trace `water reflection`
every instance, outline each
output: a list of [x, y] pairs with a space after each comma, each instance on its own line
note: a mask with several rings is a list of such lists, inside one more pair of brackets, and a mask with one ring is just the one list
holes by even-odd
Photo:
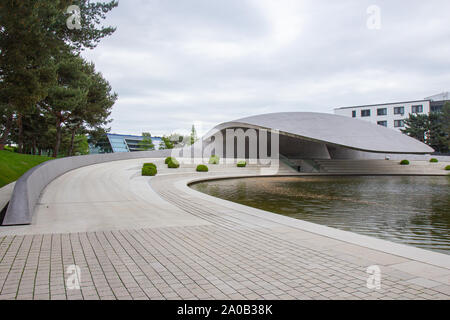
[[450, 254], [450, 177], [380, 177], [368, 176], [366, 177], [267, 177], [232, 179], [200, 183], [192, 185], [193, 189], [221, 198], [265, 210], [312, 222], [406, 244]]

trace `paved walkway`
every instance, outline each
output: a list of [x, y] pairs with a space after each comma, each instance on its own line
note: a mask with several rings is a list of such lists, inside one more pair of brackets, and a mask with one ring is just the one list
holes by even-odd
[[[219, 167], [206, 174], [193, 173], [193, 167], [186, 167], [177, 171], [170, 170], [159, 164], [160, 174], [152, 178], [139, 177], [139, 166], [145, 159], [97, 165], [72, 171], [51, 183], [43, 193], [34, 225], [30, 226], [0, 228], [0, 299], [450, 299], [450, 269], [447, 265], [448, 256], [436, 254], [432, 256], [443, 259], [433, 265], [353, 244], [301, 229], [295, 224], [289, 225], [277, 215], [269, 213], [260, 215], [252, 209], [216, 200], [187, 188], [184, 181], [198, 177], [224, 175], [224, 169]], [[366, 267], [377, 264], [381, 269], [381, 289], [368, 289]], [[73, 289], [68, 281], [71, 265], [77, 265], [81, 270], [80, 289]], [[254, 174], [258, 168], [247, 168], [242, 174]], [[97, 174], [107, 178], [99, 185]], [[109, 204], [113, 198], [117, 205]], [[76, 223], [81, 219], [87, 220], [82, 223]]]

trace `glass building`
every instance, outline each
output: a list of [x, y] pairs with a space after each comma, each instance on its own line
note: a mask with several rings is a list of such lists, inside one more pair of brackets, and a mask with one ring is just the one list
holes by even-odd
[[[90, 145], [90, 154], [103, 153], [131, 152], [137, 151], [141, 151], [139, 148], [139, 142], [143, 140], [143, 136], [129, 135], [113, 134], [107, 133], [105, 138], [96, 146]], [[161, 142], [162, 141], [160, 137], [151, 137], [153, 143], [155, 147], [155, 150], [158, 150]]]

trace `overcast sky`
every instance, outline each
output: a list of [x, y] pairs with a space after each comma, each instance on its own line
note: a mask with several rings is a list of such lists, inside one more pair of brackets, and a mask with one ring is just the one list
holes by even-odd
[[[194, 122], [205, 132], [218, 123], [256, 114], [283, 111], [297, 111], [332, 112], [335, 107], [420, 99], [450, 89], [450, 0], [411, 1], [313, 0], [121, 0], [118, 7], [108, 15], [107, 23], [117, 27], [115, 34], [105, 40], [95, 49], [84, 53], [85, 57], [95, 62], [97, 69], [103, 73], [119, 96], [112, 113], [112, 132], [134, 134], [149, 132], [154, 136], [175, 132], [186, 133]], [[369, 5], [377, 5], [381, 11], [380, 29], [369, 29], [366, 21], [374, 15], [366, 13]]]

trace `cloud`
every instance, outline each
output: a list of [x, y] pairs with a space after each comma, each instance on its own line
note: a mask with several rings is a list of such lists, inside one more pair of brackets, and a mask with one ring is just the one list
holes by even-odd
[[[397, 2], [384, 0], [371, 1], [255, 0], [232, 0], [222, 1], [200, 0], [124, 0], [108, 16], [107, 23], [118, 27], [116, 33], [103, 41], [95, 50], [85, 52], [83, 56], [94, 61], [97, 67], [111, 83], [119, 98], [113, 110], [112, 131], [120, 133], [139, 133], [145, 130], [155, 134], [167, 134], [185, 127], [188, 132], [193, 122], [202, 122], [204, 133], [217, 123], [259, 113], [282, 111], [304, 111], [331, 112], [334, 107], [421, 98], [449, 89], [450, 77], [450, 44], [449, 40], [450, 22], [447, 16], [450, 6], [447, 0]], [[377, 4], [381, 10], [381, 30], [369, 30], [366, 26], [368, 5]]]

